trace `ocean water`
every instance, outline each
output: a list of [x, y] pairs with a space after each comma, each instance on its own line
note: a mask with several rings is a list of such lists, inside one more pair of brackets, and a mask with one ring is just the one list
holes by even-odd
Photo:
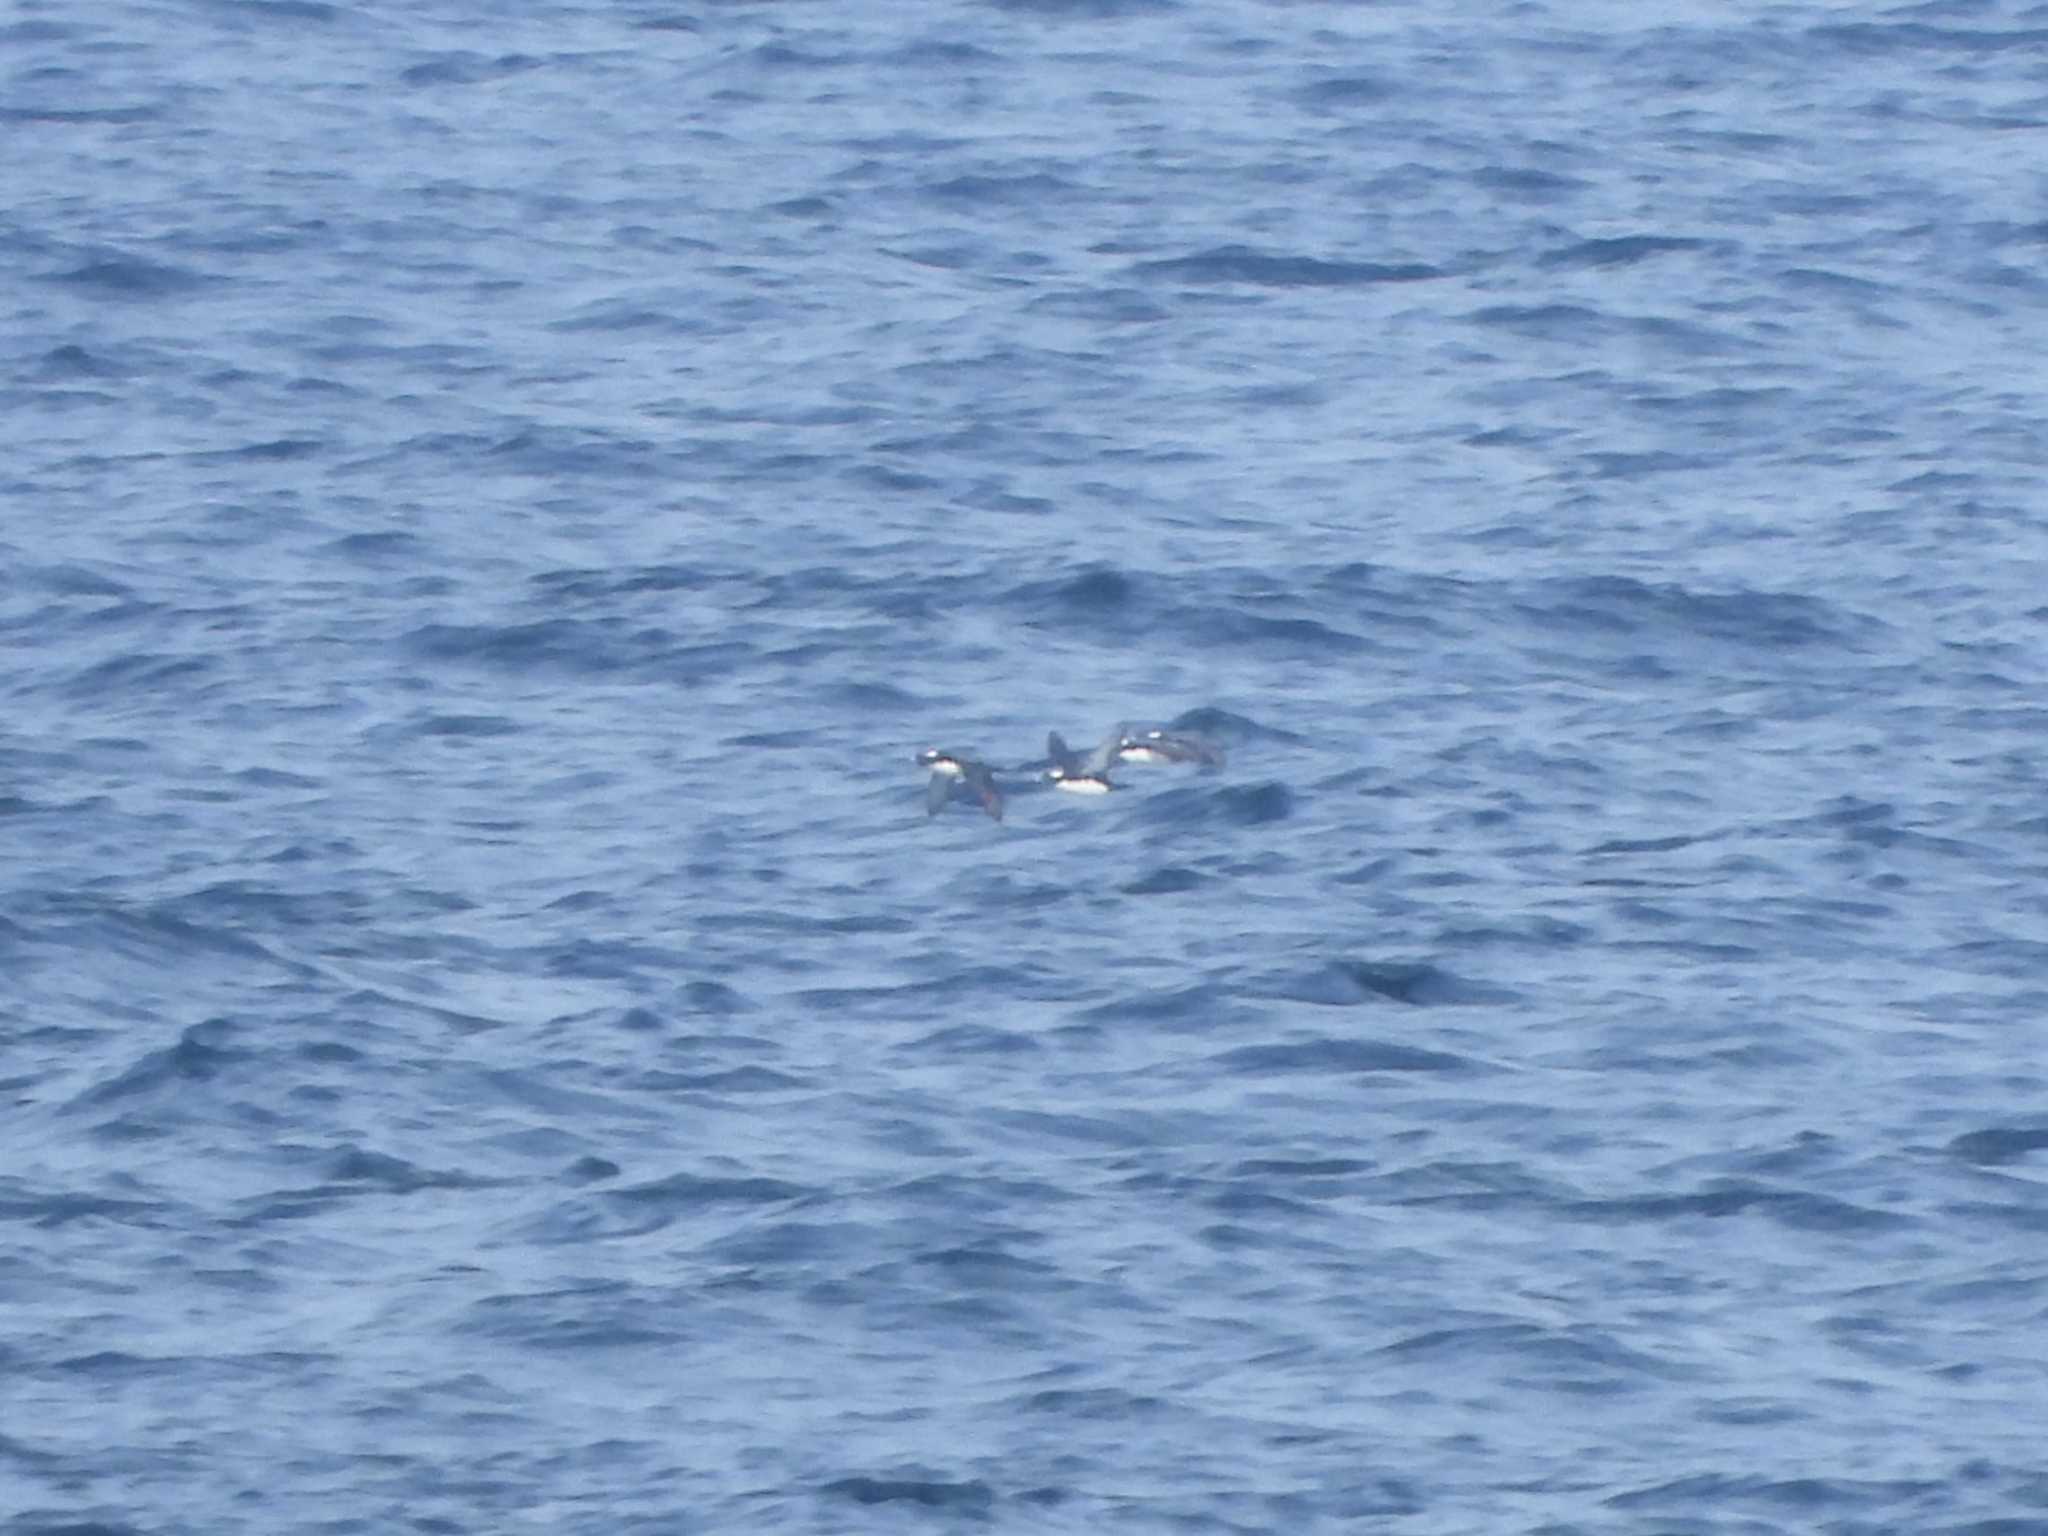
[[[10, 1536], [789, 1532], [2020, 1533], [2048, 1531], [2048, 1077], [2048, 502], [2048, 8], [1991, 1], [1920, 5], [991, 0], [936, 4], [16, 0], [0, 18], [0, 1531]], [[1126, 766], [1108, 797], [1057, 795], [1027, 768], [1051, 729], [1086, 744], [1120, 721], [1197, 731], [1228, 754], [1220, 768]], [[927, 817], [919, 748], [974, 750], [1007, 771], [1001, 822], [962, 802]]]

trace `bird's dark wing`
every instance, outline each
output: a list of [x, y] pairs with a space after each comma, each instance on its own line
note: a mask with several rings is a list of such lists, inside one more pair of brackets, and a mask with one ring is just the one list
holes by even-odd
[[984, 809], [991, 818], [1000, 822], [1003, 810], [1003, 797], [991, 773], [985, 768], [977, 765], [968, 773], [966, 781], [978, 796]]
[[1123, 727], [1117, 726], [1091, 754], [1081, 770], [1087, 775], [1104, 775], [1116, 763], [1125, 740]]

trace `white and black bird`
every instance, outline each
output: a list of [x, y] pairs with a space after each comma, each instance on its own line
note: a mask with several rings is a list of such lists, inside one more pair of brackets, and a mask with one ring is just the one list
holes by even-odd
[[1220, 767], [1225, 759], [1222, 750], [1200, 737], [1151, 729], [1142, 731], [1121, 730], [1116, 760], [1120, 763], [1195, 763], [1207, 767]]
[[972, 793], [991, 818], [1000, 821], [1003, 813], [1003, 796], [987, 764], [963, 754], [932, 748], [920, 752], [915, 761], [930, 772], [926, 795], [927, 816], [937, 815], [958, 789]]
[[1121, 727], [1114, 731], [1092, 752], [1085, 757], [1071, 749], [1057, 731], [1048, 733], [1047, 756], [1050, 761], [1047, 777], [1058, 789], [1074, 793], [1103, 794], [1114, 788], [1108, 776], [1110, 768], [1116, 763], [1123, 744], [1124, 734]]

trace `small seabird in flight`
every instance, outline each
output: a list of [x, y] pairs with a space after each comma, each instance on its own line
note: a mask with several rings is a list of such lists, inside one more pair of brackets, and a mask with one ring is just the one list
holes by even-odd
[[1196, 763], [1212, 767], [1221, 766], [1224, 760], [1223, 751], [1201, 738], [1153, 729], [1140, 732], [1121, 731], [1116, 761], [1142, 763]]
[[916, 756], [918, 764], [930, 771], [926, 800], [928, 816], [936, 815], [958, 788], [964, 788], [973, 794], [990, 817], [999, 821], [1002, 817], [1003, 797], [989, 768], [981, 762], [963, 754], [927, 748]]
[[1108, 771], [1117, 760], [1125, 735], [1120, 728], [1111, 733], [1096, 750], [1085, 757], [1071, 750], [1057, 731], [1048, 734], [1047, 755], [1051, 763], [1047, 776], [1058, 789], [1074, 793], [1097, 794], [1107, 793], [1114, 787], [1108, 777]]

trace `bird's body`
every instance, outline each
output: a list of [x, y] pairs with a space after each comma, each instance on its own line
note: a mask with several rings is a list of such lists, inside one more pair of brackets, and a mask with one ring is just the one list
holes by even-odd
[[1121, 731], [1116, 760], [1121, 763], [1195, 763], [1211, 767], [1222, 766], [1223, 752], [1202, 738], [1153, 729], [1137, 732]]
[[958, 788], [973, 794], [991, 819], [1002, 820], [1003, 797], [990, 769], [984, 763], [965, 754], [935, 749], [927, 749], [918, 754], [917, 763], [931, 772], [926, 797], [928, 815], [937, 815]]
[[1051, 763], [1047, 776], [1056, 788], [1072, 793], [1089, 794], [1106, 794], [1115, 787], [1108, 777], [1109, 770], [1115, 763], [1122, 745], [1123, 733], [1120, 727], [1091, 753], [1084, 757], [1070, 748], [1057, 731], [1048, 734], [1047, 755]]

